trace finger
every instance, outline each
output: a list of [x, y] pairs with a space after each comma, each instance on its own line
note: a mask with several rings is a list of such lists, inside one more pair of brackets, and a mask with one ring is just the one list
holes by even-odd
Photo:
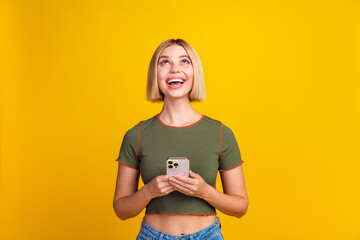
[[194, 193], [191, 190], [175, 182], [171, 182], [172, 185], [174, 189], [187, 195], [191, 195]]
[[173, 181], [178, 184], [190, 190], [191, 191], [195, 192], [198, 186], [198, 182], [197, 180], [185, 177], [183, 178], [174, 178], [169, 182]]
[[165, 194], [165, 195], [175, 190], [174, 189], [171, 185], [168, 186], [161, 189], [161, 192]]
[[196, 186], [183, 182], [174, 178], [172, 178], [170, 179], [170, 183], [173, 187], [174, 186], [178, 187], [179, 185], [182, 189], [186, 189], [191, 192], [195, 192], [196, 190]]
[[158, 176], [158, 177], [161, 182], [166, 182], [170, 180], [168, 179], [172, 176], [166, 175], [162, 175]]
[[189, 176], [193, 178], [197, 178], [201, 177], [199, 174], [195, 173], [194, 172], [190, 170], [189, 172]]
[[173, 178], [177, 180], [181, 181], [187, 184], [193, 185], [197, 183], [197, 181], [191, 178], [181, 175], [174, 175]]
[[166, 186], [169, 186], [170, 184], [168, 179], [167, 181], [163, 181], [159, 182], [158, 183], [159, 188]]

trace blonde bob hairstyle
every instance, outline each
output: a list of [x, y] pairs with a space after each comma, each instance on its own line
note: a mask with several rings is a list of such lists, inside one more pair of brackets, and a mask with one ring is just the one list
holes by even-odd
[[163, 50], [167, 47], [176, 44], [183, 47], [189, 56], [193, 67], [194, 73], [194, 79], [192, 88], [189, 93], [189, 97], [190, 101], [204, 101], [206, 97], [206, 93], [204, 79], [202, 64], [198, 55], [193, 47], [183, 39], [168, 39], [159, 45], [154, 53], [150, 62], [148, 73], [147, 84], [147, 100], [154, 102], [160, 102], [164, 100], [164, 94], [160, 90], [158, 85], [157, 76], [157, 65], [159, 57]]

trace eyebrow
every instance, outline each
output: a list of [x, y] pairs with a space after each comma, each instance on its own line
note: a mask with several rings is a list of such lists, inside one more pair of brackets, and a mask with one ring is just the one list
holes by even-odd
[[[179, 58], [186, 57], [190, 60], [189, 56], [187, 55], [182, 55], [180, 56], [179, 57]], [[168, 56], [160, 56], [159, 59], [160, 61], [160, 58], [168, 58]]]

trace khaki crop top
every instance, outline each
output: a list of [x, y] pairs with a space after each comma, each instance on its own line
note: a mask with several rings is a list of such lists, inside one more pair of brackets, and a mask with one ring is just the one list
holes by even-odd
[[[142, 179], [145, 185], [155, 177], [159, 175], [166, 175], [166, 157], [187, 157], [190, 161], [190, 169], [194, 172], [199, 174], [207, 183], [215, 188], [217, 171], [222, 171], [229, 170], [238, 166], [243, 163], [240, 153], [239, 148], [234, 135], [230, 128], [218, 121], [203, 115], [201, 119], [193, 124], [185, 127], [177, 127], [169, 126], [164, 123], [156, 116], [141, 122], [127, 131], [123, 139], [119, 155], [116, 161], [139, 170]], [[146, 208], [146, 214], [178, 214], [211, 215], [216, 214], [215, 209], [204, 200], [194, 197], [188, 196], [177, 191], [175, 191], [167, 195], [152, 199]]]

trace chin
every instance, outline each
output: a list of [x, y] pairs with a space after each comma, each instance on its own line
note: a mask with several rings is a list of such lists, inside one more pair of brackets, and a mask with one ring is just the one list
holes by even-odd
[[189, 98], [189, 94], [183, 94], [179, 95], [166, 95], [164, 96], [170, 99], [171, 98], [172, 99], [176, 99]]

